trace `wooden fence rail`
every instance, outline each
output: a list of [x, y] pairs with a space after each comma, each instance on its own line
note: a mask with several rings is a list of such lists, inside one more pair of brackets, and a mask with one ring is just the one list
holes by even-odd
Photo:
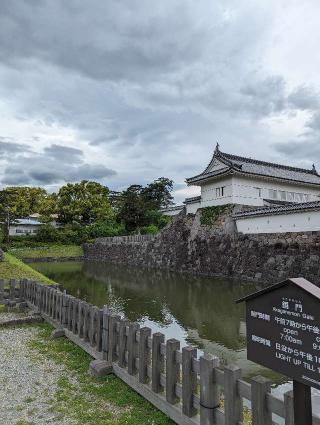
[[99, 243], [105, 245], [113, 244], [130, 243], [140, 243], [142, 242], [154, 240], [157, 236], [152, 234], [146, 234], [144, 235], [134, 235], [124, 236], [104, 237], [96, 238], [94, 242]]
[[[208, 354], [198, 357], [196, 348], [189, 346], [180, 348], [180, 342], [175, 339], [165, 340], [164, 334], [158, 332], [154, 333], [147, 327], [142, 327], [110, 312], [106, 306], [102, 309], [62, 292], [56, 287], [46, 286], [34, 281], [24, 279], [19, 281], [13, 280], [6, 282], [0, 279], [0, 302], [4, 303], [9, 299], [23, 299], [40, 312], [44, 319], [56, 327], [63, 328], [66, 337], [81, 347], [94, 358], [112, 362], [113, 370], [116, 375], [177, 423], [183, 425], [193, 424], [208, 425], [243, 425], [244, 404], [251, 409], [252, 425], [267, 425], [278, 424], [293, 425], [293, 397], [291, 391], [287, 392], [282, 400], [271, 393], [271, 382], [260, 376], [256, 377], [249, 383], [241, 379], [241, 368], [231, 365], [220, 368], [218, 357]], [[313, 425], [320, 425], [320, 417], [313, 416]]]

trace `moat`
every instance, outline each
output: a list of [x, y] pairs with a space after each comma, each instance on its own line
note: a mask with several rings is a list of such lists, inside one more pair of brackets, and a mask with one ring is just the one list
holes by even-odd
[[[161, 270], [147, 270], [119, 265], [91, 262], [68, 262], [64, 263], [34, 263], [30, 265], [60, 284], [63, 289], [75, 296], [96, 305], [101, 306], [108, 304], [115, 313], [123, 314], [131, 320], [150, 327], [155, 331], [159, 331], [165, 334], [166, 338], [177, 338], [185, 345], [189, 343], [197, 347], [202, 351], [215, 354], [221, 359], [222, 363], [235, 363], [241, 367], [245, 378], [261, 374], [271, 379], [274, 384], [273, 391], [284, 392], [290, 388], [286, 378], [280, 376], [251, 362], [246, 359], [246, 339], [245, 312], [244, 305], [234, 303], [237, 299], [262, 287], [255, 284], [222, 279], [198, 277]], [[319, 397], [317, 390], [313, 396]], [[320, 404], [318, 398], [316, 405]]]

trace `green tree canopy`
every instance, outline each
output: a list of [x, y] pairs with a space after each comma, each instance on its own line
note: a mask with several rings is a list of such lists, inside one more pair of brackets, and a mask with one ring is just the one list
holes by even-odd
[[173, 198], [171, 194], [173, 186], [172, 180], [162, 177], [152, 182], [145, 187], [138, 185], [132, 185], [118, 196], [119, 207], [117, 217], [119, 221], [125, 225], [126, 230], [130, 232], [138, 230], [146, 226], [156, 226], [158, 229], [162, 227], [167, 223], [167, 219], [163, 217], [159, 210], [162, 208], [173, 204]]
[[122, 192], [121, 201], [121, 205], [119, 209], [118, 216], [118, 220], [124, 223], [127, 231], [132, 231], [144, 225], [145, 221], [145, 205], [141, 193], [143, 188], [139, 185], [132, 185]]
[[173, 204], [173, 197], [171, 193], [173, 188], [173, 181], [169, 179], [164, 177], [160, 177], [149, 184], [141, 191], [141, 194], [148, 210], [158, 210], [161, 208], [165, 208]]
[[33, 213], [37, 212], [41, 205], [44, 205], [47, 194], [45, 190], [41, 188], [27, 187], [8, 187], [0, 191], [0, 220], [4, 226], [4, 233], [8, 242], [9, 228], [10, 224], [16, 219], [26, 217]]
[[61, 187], [57, 195], [57, 209], [59, 217], [59, 221], [63, 223], [69, 223], [76, 222], [82, 224], [89, 224], [96, 221], [102, 221], [111, 219], [113, 215], [108, 196], [109, 192], [108, 188], [96, 182], [83, 180], [79, 183], [69, 183]]

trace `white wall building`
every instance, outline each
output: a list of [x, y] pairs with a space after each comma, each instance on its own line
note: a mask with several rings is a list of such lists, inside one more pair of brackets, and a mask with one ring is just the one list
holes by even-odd
[[179, 214], [184, 208], [184, 206], [183, 205], [179, 205], [177, 206], [173, 206], [165, 208], [163, 208], [159, 211], [164, 215], [169, 216], [174, 216]]
[[320, 177], [314, 167], [310, 170], [271, 163], [224, 153], [219, 150], [218, 144], [208, 166], [202, 173], [186, 180], [188, 185], [197, 185], [201, 187], [201, 197], [186, 198], [187, 213], [193, 213], [199, 208], [216, 205], [235, 204], [253, 206], [262, 206], [274, 203], [302, 203], [320, 200]]
[[17, 219], [12, 223], [10, 224], [9, 231], [9, 235], [12, 236], [22, 236], [36, 234], [40, 227], [42, 223], [38, 220], [34, 218], [24, 218], [22, 219]]
[[320, 231], [320, 201], [315, 202], [304, 203], [273, 207], [267, 207], [249, 211], [245, 211], [234, 214], [233, 217], [235, 219], [238, 232], [246, 234], [269, 233], [284, 233], [297, 232]]
[[[10, 224], [9, 229], [9, 236], [22, 236], [36, 234], [43, 222], [40, 221], [40, 214], [33, 214], [26, 218], [16, 219]], [[59, 227], [56, 221], [56, 215], [51, 215], [52, 220], [50, 224], [55, 227]]]

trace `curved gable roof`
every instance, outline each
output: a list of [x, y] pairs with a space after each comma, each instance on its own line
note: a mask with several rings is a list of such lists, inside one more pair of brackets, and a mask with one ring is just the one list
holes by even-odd
[[[320, 177], [314, 167], [310, 170], [273, 163], [258, 160], [225, 153], [219, 150], [219, 145], [217, 145], [212, 158], [205, 170], [200, 174], [190, 178], [186, 179], [188, 184], [197, 184], [204, 180], [223, 174], [233, 172], [250, 175], [286, 180], [315, 185], [320, 185]], [[213, 171], [209, 171], [216, 160], [226, 165], [225, 168]]]

